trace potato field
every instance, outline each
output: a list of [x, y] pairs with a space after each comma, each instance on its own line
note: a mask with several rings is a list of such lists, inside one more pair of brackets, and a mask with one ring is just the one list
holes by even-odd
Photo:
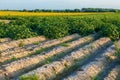
[[120, 25], [120, 14], [118, 13], [96, 13], [98, 14], [72, 15], [57, 15], [51, 16], [53, 15], [47, 16], [26, 16], [14, 15], [10, 16], [8, 15], [0, 16], [0, 80], [120, 80]]

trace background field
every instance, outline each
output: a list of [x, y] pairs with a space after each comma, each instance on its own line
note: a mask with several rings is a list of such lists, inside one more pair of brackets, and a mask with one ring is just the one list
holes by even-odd
[[[119, 39], [120, 35], [120, 31], [119, 33], [120, 27], [120, 14], [118, 13], [40, 13], [22, 12], [0, 12], [1, 17], [0, 18], [2, 22], [2, 19], [5, 23], [0, 23], [1, 26], [0, 31], [1, 32], [0, 35], [1, 38], [9, 37], [13, 39], [17, 39], [26, 38], [32, 37], [40, 35], [43, 35], [50, 39], [59, 38], [75, 33], [77, 33], [84, 36], [90, 34], [94, 33], [98, 33], [102, 36], [106, 36], [112, 38], [110, 39], [115, 40]], [[5, 24], [6, 22], [8, 24]], [[10, 24], [9, 22], [10, 20]]]
[[60, 16], [64, 15], [68, 16], [69, 15], [80, 15], [93, 14], [102, 14], [113, 13], [111, 12], [100, 12], [102, 13], [96, 12], [97, 13], [93, 12], [58, 12], [60, 13], [54, 12], [24, 12], [10, 11], [0, 11], [0, 16], [58, 16], [62, 15]]

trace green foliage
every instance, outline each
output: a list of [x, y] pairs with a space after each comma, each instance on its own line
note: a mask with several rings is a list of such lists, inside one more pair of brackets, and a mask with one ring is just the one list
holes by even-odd
[[19, 45], [17, 46], [22, 47], [25, 45], [23, 41], [20, 41]]
[[120, 48], [117, 48], [116, 46], [116, 53], [115, 54], [118, 59], [117, 58], [119, 64], [120, 62]]
[[1, 26], [0, 31], [0, 37], [9, 37], [13, 39], [22, 39], [32, 37], [38, 35], [35, 33], [31, 32], [29, 28], [28, 28], [24, 25], [19, 25], [21, 26], [15, 25], [4, 25], [6, 26]]
[[14, 56], [13, 56], [11, 60], [13, 60], [13, 61], [18, 59]]
[[105, 8], [107, 9], [103, 8], [82, 8], [81, 12], [82, 11], [87, 12], [119, 12], [120, 10], [118, 9], [109, 9]]
[[43, 16], [35, 17], [37, 16], [32, 17], [28, 16], [30, 17], [23, 16], [25, 17], [15, 16], [10, 17], [12, 16], [1, 17], [1, 19], [7, 19], [12, 20], [9, 24], [1, 23], [0, 24], [0, 38], [11, 37], [9, 38], [16, 39], [20, 39], [27, 38], [40, 35], [44, 35], [46, 37], [50, 39], [61, 38], [67, 35], [77, 33], [83, 36], [95, 33], [99, 33], [100, 31], [100, 35], [103, 36], [109, 37], [113, 40], [116, 40], [120, 38], [120, 14], [116, 13], [112, 14], [107, 13], [109, 14], [97, 14], [91, 15], [73, 16]]
[[50, 27], [45, 27], [43, 33], [47, 38], [51, 39], [55, 39], [56, 38], [57, 39], [68, 35], [69, 34], [68, 31], [69, 29], [66, 27], [62, 27], [52, 26], [48, 26]]
[[89, 25], [85, 22], [82, 22], [80, 26], [81, 26], [80, 30], [80, 34], [83, 35], [88, 35], [94, 33], [94, 32], [95, 29], [93, 25]]
[[9, 28], [9, 34], [8, 35], [10, 38], [17, 39], [29, 38], [30, 37], [35, 36], [35, 33], [31, 32], [30, 29], [23, 25], [19, 26], [11, 25]]
[[99, 32], [102, 28], [102, 25], [105, 23], [99, 19], [95, 18], [94, 20], [89, 23], [89, 25], [94, 26], [94, 30], [95, 32]]
[[7, 37], [7, 30], [8, 32], [7, 27], [4, 23], [0, 23], [0, 36], [1, 38], [6, 37]]
[[76, 20], [73, 18], [69, 18], [71, 19], [67, 19], [69, 20], [67, 21], [69, 25], [69, 33], [71, 34], [76, 33], [80, 33], [80, 28], [81, 28], [80, 24], [81, 20], [77, 19]]
[[120, 59], [120, 49], [117, 49], [117, 50], [116, 54], [119, 59]]
[[113, 40], [119, 39], [120, 34], [119, 33], [119, 28], [118, 27], [114, 25], [109, 23], [105, 23], [103, 26], [103, 30], [102, 28], [101, 33], [102, 36], [106, 36], [111, 38]]
[[66, 47], [69, 47], [69, 44], [67, 43], [63, 43], [59, 45]]
[[41, 48], [34, 53], [36, 54], [41, 54], [44, 50], [45, 52], [45, 48]]
[[24, 19], [26, 18], [20, 17], [16, 20], [13, 20], [9, 23], [12, 25], [25, 25], [26, 24], [28, 20]]
[[28, 28], [39, 35], [43, 35], [43, 31], [44, 23], [42, 22], [44, 22], [42, 18], [37, 19], [39, 18], [30, 17], [28, 20], [27, 24], [26, 25]]
[[32, 44], [37, 45], [41, 42], [35, 42]]
[[18, 79], [21, 80], [40, 80], [37, 75], [33, 75], [29, 76], [22, 76]]
[[118, 63], [120, 63], [120, 50], [119, 43], [118, 42], [114, 42], [116, 53], [115, 51], [115, 55], [118, 59]]

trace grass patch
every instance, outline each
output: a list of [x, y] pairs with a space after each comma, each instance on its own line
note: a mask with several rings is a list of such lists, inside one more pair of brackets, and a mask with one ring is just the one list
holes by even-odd
[[17, 60], [17, 59], [14, 55], [11, 60], [13, 61]]
[[19, 77], [19, 80], [40, 80], [37, 75], [33, 74], [35, 75], [27, 76], [23, 76]]
[[101, 80], [99, 79], [95, 76], [96, 77], [92, 77], [92, 80]]
[[35, 52], [35, 54], [39, 54], [48, 49], [44, 48], [41, 48]]
[[60, 44], [60, 46], [69, 47], [69, 44], [67, 43], [64, 43]]
[[40, 54], [50, 50], [51, 49], [52, 49], [56, 46], [53, 46], [45, 48], [40, 48], [40, 49], [35, 51], [34, 54], [32, 54], [29, 56], [33, 55]]
[[119, 46], [117, 42], [115, 42], [114, 44], [115, 46], [115, 51], [116, 49], [115, 57], [116, 55], [118, 59], [118, 63], [120, 63], [120, 48], [117, 46]]
[[62, 53], [51, 56], [53, 57], [46, 58], [45, 62], [43, 63], [46, 64], [52, 63], [52, 62], [61, 58], [68, 54], [67, 52], [62, 52]]
[[32, 44], [37, 45], [40, 43], [40, 42], [37, 41]]
[[117, 57], [117, 63], [120, 64], [120, 49], [117, 49], [115, 54]]

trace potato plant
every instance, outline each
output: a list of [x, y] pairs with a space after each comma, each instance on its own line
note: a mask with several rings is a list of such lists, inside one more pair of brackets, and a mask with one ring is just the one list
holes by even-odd
[[1, 17], [1, 19], [7, 19], [11, 20], [11, 22], [7, 24], [3, 23], [0, 23], [0, 38], [10, 37], [10, 38], [14, 39], [18, 39], [27, 38], [40, 35], [44, 35], [46, 37], [50, 39], [60, 38], [70, 34], [78, 33], [83, 36], [86, 35], [97, 33], [102, 33], [99, 35], [104, 36], [106, 36], [111, 38], [112, 40], [116, 40], [120, 38], [120, 14], [114, 13], [115, 14], [111, 14], [107, 13], [109, 14], [98, 14], [90, 15], [72, 16], [38, 16], [8, 16], [10, 17], [6, 16]]

